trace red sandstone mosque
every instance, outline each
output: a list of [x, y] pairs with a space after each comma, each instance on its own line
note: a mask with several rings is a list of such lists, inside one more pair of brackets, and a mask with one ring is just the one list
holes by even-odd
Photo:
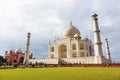
[[[23, 64], [25, 53], [26, 52], [23, 52], [19, 47], [18, 49], [14, 51], [15, 50], [11, 50], [8, 52], [7, 50], [5, 53], [5, 59], [7, 59], [7, 63], [10, 64], [15, 64], [16, 63]], [[29, 59], [32, 59], [32, 55], [33, 54], [29, 55]]]

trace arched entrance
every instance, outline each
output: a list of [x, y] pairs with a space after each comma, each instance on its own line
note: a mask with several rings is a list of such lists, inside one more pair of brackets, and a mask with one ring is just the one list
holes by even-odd
[[59, 46], [58, 52], [59, 50], [58, 54], [58, 58], [67, 58], [67, 49], [66, 45], [63, 45]]
[[24, 57], [20, 57], [19, 63], [22, 64], [24, 59]]

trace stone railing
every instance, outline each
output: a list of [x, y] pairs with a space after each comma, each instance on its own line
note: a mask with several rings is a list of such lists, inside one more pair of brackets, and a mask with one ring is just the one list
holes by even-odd
[[30, 58], [29, 63], [35, 64], [37, 62], [38, 63], [51, 64], [58, 64], [58, 59], [57, 58], [55, 59], [48, 58], [44, 59], [31, 59]]
[[80, 57], [78, 58], [61, 58], [60, 61], [61, 63], [66, 64], [93, 64], [95, 60], [95, 58], [93, 57]]

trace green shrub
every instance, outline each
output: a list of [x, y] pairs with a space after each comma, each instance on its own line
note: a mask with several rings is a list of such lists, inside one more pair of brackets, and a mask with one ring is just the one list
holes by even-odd
[[32, 64], [32, 67], [35, 67], [35, 64]]
[[17, 68], [17, 64], [14, 64], [13, 67]]

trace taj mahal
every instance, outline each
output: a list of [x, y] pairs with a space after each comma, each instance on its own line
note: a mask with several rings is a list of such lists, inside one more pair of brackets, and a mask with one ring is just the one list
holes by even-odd
[[27, 40], [26, 50], [25, 54], [24, 63], [26, 64], [33, 63], [33, 64], [37, 62], [37, 63], [52, 64], [61, 64], [59, 63], [66, 64], [96, 64], [111, 63], [112, 61], [111, 59], [109, 47], [108, 41], [107, 37], [105, 40], [106, 50], [106, 56], [103, 55], [102, 46], [100, 31], [98, 24], [98, 18], [96, 13], [95, 13], [91, 16], [92, 18], [93, 26], [94, 38], [94, 42], [93, 42], [88, 38], [84, 38], [83, 40], [80, 32], [72, 23], [71, 21], [69, 25], [66, 29], [65, 29], [63, 33], [63, 37], [62, 38], [56, 37], [53, 41], [49, 43], [48, 58], [40, 59], [30, 59], [28, 58], [30, 53], [30, 39], [31, 35], [32, 34], [28, 33]]

